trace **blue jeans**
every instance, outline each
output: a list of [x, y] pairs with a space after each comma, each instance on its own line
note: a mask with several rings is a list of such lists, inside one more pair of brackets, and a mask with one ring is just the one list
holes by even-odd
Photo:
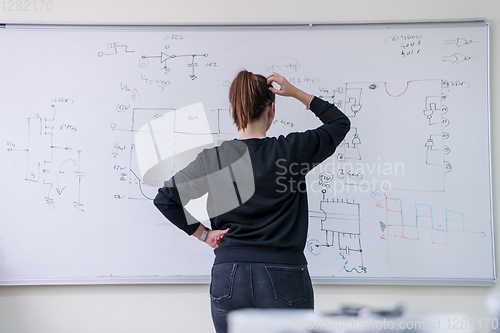
[[212, 268], [210, 289], [212, 318], [217, 333], [227, 333], [227, 327], [226, 317], [229, 311], [244, 308], [289, 308], [314, 309], [313, 289], [307, 265], [293, 265], [266, 263], [234, 262], [214, 264]]

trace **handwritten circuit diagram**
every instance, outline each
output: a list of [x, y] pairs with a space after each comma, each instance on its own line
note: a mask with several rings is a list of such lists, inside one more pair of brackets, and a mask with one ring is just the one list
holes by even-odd
[[[392, 170], [386, 171], [382, 178], [391, 182], [392, 188], [445, 191], [445, 174], [453, 170], [447, 155], [452, 151], [446, 142], [450, 135], [448, 128], [450, 122], [446, 115], [449, 110], [445, 103], [449, 82], [445, 80], [419, 80], [417, 81], [408, 81], [401, 91], [392, 92], [388, 82], [346, 83], [344, 87], [335, 89], [335, 94], [331, 96], [333, 102], [351, 118], [353, 124], [349, 133], [336, 150], [336, 157], [339, 162], [338, 175], [345, 180], [346, 185], [366, 183], [375, 188], [380, 188], [380, 178], [367, 164], [375, 163], [380, 177], [380, 166], [385, 165], [392, 165]], [[365, 125], [379, 123], [381, 130], [379, 135], [370, 137], [369, 141], [363, 140], [364, 134], [374, 131]], [[397, 150], [403, 151], [419, 151], [420, 159], [396, 154]], [[398, 165], [404, 168], [405, 177], [395, 174]], [[386, 149], [378, 149], [376, 158], [369, 156], [374, 147], [382, 147]], [[400, 145], [401, 140], [410, 137], [420, 138], [409, 142], [405, 141], [405, 146]], [[391, 127], [389, 132], [386, 125], [401, 121], [400, 125]], [[413, 179], [422, 179], [417, 189]], [[396, 161], [395, 156], [401, 157]], [[412, 179], [411, 184], [406, 180]]]
[[81, 194], [82, 181], [84, 181], [86, 174], [81, 168], [81, 160], [84, 153], [79, 149], [75, 135], [78, 130], [78, 125], [71, 123], [64, 123], [59, 120], [63, 113], [71, 112], [71, 105], [75, 102], [70, 98], [55, 98], [49, 107], [33, 116], [27, 118], [27, 145], [23, 147], [9, 140], [7, 150], [12, 153], [18, 153], [23, 152], [26, 156], [26, 166], [25, 181], [38, 184], [43, 190], [46, 204], [53, 209], [62, 205], [72, 205], [75, 211], [84, 211], [84, 204]]
[[[320, 202], [319, 212], [310, 211], [310, 215], [311, 223], [314, 225], [318, 218], [320, 221], [319, 228], [324, 236], [324, 240], [313, 238], [308, 239], [306, 247], [310, 253], [316, 256], [320, 255], [323, 247], [336, 249], [338, 254], [343, 260], [343, 264], [342, 269], [347, 273], [356, 273], [361, 274], [367, 272], [367, 268], [364, 264], [363, 259], [363, 254], [360, 224], [361, 217], [360, 212], [360, 204], [338, 199], [333, 200], [325, 199]], [[312, 226], [313, 230], [318, 227]]]
[[[158, 163], [162, 160], [161, 154], [175, 157], [190, 148], [185, 143], [192, 142], [201, 142], [208, 144], [218, 145], [222, 140], [235, 138], [238, 132], [227, 109], [216, 109], [212, 110], [177, 108], [148, 108], [132, 107], [120, 113], [123, 119], [122, 125], [112, 124], [111, 130], [119, 134], [120, 139], [114, 140], [111, 154], [115, 162], [113, 167], [120, 181], [129, 184], [127, 191], [115, 195], [115, 199], [144, 200], [152, 200], [156, 194], [156, 189], [145, 185], [141, 176], [146, 171], [140, 162], [141, 158], [148, 159], [144, 154], [144, 147], [138, 146], [138, 135], [147, 137], [147, 142], [154, 142], [158, 156]], [[166, 180], [182, 168], [173, 159], [169, 167], [172, 171], [166, 176]], [[202, 149], [194, 147], [200, 151]], [[162, 154], [158, 151], [162, 149]]]
[[191, 62], [187, 63], [187, 67], [191, 69], [189, 76], [194, 81], [197, 77], [195, 74], [195, 70], [198, 65], [196, 61], [196, 57], [207, 57], [210, 55], [206, 54], [170, 54], [166, 53], [170, 46], [168, 44], [165, 48], [165, 52], [160, 52], [160, 55], [149, 55], [151, 56], [142, 55], [141, 59], [138, 64], [139, 68], [146, 68], [149, 64], [149, 59], [154, 58], [158, 58], [161, 64], [163, 64], [163, 69], [165, 74], [169, 73], [171, 69], [167, 65], [167, 61], [169, 60], [181, 58], [191, 58]]
[[[364, 259], [363, 244], [369, 242], [371, 235], [362, 229], [374, 230], [383, 242], [392, 243], [397, 239], [438, 246], [449, 245], [449, 239], [458, 233], [472, 237], [486, 237], [486, 232], [466, 228], [464, 213], [457, 207], [434, 207], [432, 200], [408, 198], [406, 193], [428, 192], [446, 194], [446, 176], [453, 172], [449, 158], [452, 150], [447, 142], [452, 135], [453, 125], [448, 117], [451, 112], [446, 104], [451, 86], [468, 86], [468, 82], [451, 82], [447, 80], [418, 80], [408, 82], [397, 91], [393, 90], [388, 82], [345, 83], [343, 87], [330, 90], [333, 94], [322, 96], [338, 106], [351, 120], [351, 129], [336, 150], [334, 157], [334, 168], [331, 173], [320, 173], [318, 184], [323, 187], [321, 199], [317, 202], [319, 210], [312, 208], [310, 212], [310, 234], [307, 244], [308, 252], [314, 256], [336, 256], [327, 248], [335, 248], [343, 261], [342, 271], [351, 274], [369, 273], [370, 268]], [[365, 193], [377, 202], [353, 201], [352, 194], [359, 199], [360, 193]], [[369, 222], [362, 219], [361, 211], [371, 212], [366, 216], [381, 218]], [[367, 227], [365, 223], [378, 223], [378, 231]], [[325, 198], [327, 192], [334, 194], [333, 198]], [[387, 253], [389, 265], [393, 254]], [[401, 199], [390, 193], [400, 193]], [[380, 129], [374, 131], [373, 123]], [[409, 150], [416, 154], [406, 154]]]

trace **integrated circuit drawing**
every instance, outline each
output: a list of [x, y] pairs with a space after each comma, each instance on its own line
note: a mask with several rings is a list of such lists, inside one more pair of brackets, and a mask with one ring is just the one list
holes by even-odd
[[[160, 52], [160, 55], [152, 55], [148, 56], [144, 55], [141, 58], [139, 62], [139, 68], [146, 68], [149, 64], [149, 59], [154, 58], [159, 59], [160, 63], [163, 64], [163, 69], [166, 74], [170, 73], [170, 69], [167, 65], [167, 61], [169, 60], [181, 58], [191, 58], [191, 62], [187, 63], [187, 67], [191, 69], [189, 76], [194, 81], [197, 77], [195, 74], [195, 68], [198, 67], [198, 63], [196, 62], [196, 58], [201, 57], [208, 57], [208, 54], [204, 53], [205, 54], [195, 54], [197, 53], [189, 54], [169, 54], [165, 52]], [[170, 47], [170, 45], [165, 46], [165, 50], [168, 50]]]
[[320, 229], [324, 236], [324, 241], [316, 239], [308, 240], [306, 248], [314, 255], [319, 255], [322, 247], [331, 247], [338, 248], [338, 253], [344, 261], [343, 270], [349, 273], [366, 273], [367, 269], [364, 264], [363, 259], [363, 251], [361, 243], [360, 216], [360, 204], [351, 201], [335, 199], [334, 200], [326, 199], [322, 199], [320, 203], [319, 211], [310, 211], [310, 217], [320, 219]]
[[[445, 174], [453, 170], [447, 156], [452, 150], [445, 144], [450, 135], [447, 129], [451, 122], [445, 116], [449, 108], [444, 104], [448, 82], [444, 80], [415, 80], [396, 87], [386, 82], [346, 83], [344, 88], [337, 90], [334, 96], [337, 100], [336, 104], [351, 120], [351, 129], [336, 151], [340, 174], [347, 175], [345, 179], [346, 185], [360, 186], [362, 184], [376, 188], [384, 181], [394, 189], [428, 191], [445, 191]], [[411, 150], [416, 154], [406, 154]]]
[[[385, 194], [377, 204], [376, 211], [383, 211], [384, 217], [376, 221], [380, 231], [380, 238], [391, 243], [397, 238], [406, 241], [418, 241], [422, 244], [448, 245], [450, 234], [458, 232], [476, 234], [484, 238], [485, 233], [466, 230], [464, 226], [464, 213], [440, 207], [437, 215], [432, 206], [421, 203], [409, 205], [410, 201], [391, 196], [390, 189], [407, 193], [427, 192], [443, 194], [446, 189], [445, 176], [453, 169], [447, 158], [451, 151], [445, 141], [450, 137], [449, 129], [453, 130], [452, 124], [446, 115], [450, 112], [445, 104], [450, 83], [445, 80], [415, 80], [396, 87], [386, 82], [346, 83], [344, 87], [336, 89], [329, 98], [351, 119], [351, 129], [337, 148], [334, 157], [336, 164], [335, 180], [362, 192], [371, 188]], [[339, 198], [338, 192], [333, 199], [325, 199], [326, 188], [320, 175], [320, 184], [324, 188], [319, 210], [310, 211], [311, 222], [307, 248], [313, 256], [323, 255], [326, 248], [338, 248], [340, 257], [348, 264], [343, 267], [344, 272], [366, 272], [363, 253], [360, 225], [360, 206], [366, 204], [362, 199], [359, 203]], [[384, 181], [387, 186], [379, 186]], [[318, 226], [313, 223], [319, 219]]]
[[75, 139], [74, 135], [79, 130], [75, 124], [63, 123], [57, 119], [61, 108], [68, 108], [74, 101], [65, 97], [53, 100], [46, 117], [39, 113], [32, 117], [27, 117], [27, 148], [19, 149], [17, 144], [10, 141], [8, 151], [13, 152], [21, 151], [26, 153], [26, 162], [25, 181], [41, 184], [43, 188], [45, 202], [53, 209], [63, 206], [72, 205], [76, 211], [84, 211], [84, 205], [81, 199], [81, 181], [87, 174], [81, 170], [81, 161], [82, 151], [73, 145]]

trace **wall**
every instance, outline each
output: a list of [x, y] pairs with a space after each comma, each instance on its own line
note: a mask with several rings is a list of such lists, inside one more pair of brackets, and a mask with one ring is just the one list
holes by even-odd
[[[30, 11], [16, 10], [8, 11], [9, 7], [0, 2], [0, 22], [59, 23], [237, 23], [272, 22], [333, 22], [431, 20], [474, 18], [487, 18], [491, 25], [491, 92], [492, 160], [493, 168], [499, 164], [500, 152], [500, 135], [496, 135], [496, 129], [500, 129], [500, 109], [496, 92], [500, 85], [500, 70], [497, 64], [500, 60], [500, 2], [496, 0], [329, 0], [245, 0], [193, 0], [189, 1], [153, 0], [114, 0], [47, 0], [41, 11], [42, 0], [38, 0], [38, 11], [31, 4]], [[127, 286], [115, 285], [111, 286], [52, 286], [0, 287], [0, 331], [25, 333], [92, 332], [191, 332], [202, 333], [214, 331], [211, 324], [208, 285], [135, 285]], [[421, 287], [399, 286], [342, 286], [322, 285], [315, 287], [316, 309], [331, 311], [346, 303], [365, 304], [380, 308], [391, 307], [399, 303], [405, 303], [409, 313], [420, 314], [445, 313], [461, 313], [477, 319], [489, 316], [485, 303], [485, 296], [494, 291], [500, 291], [500, 287]], [[493, 174], [494, 207], [500, 207], [500, 198], [496, 195], [500, 187], [500, 176], [494, 169]], [[499, 221], [496, 209], [494, 220]], [[498, 221], [495, 226], [498, 234], [499, 226]], [[52, 10], [46, 10], [50, 3]]]

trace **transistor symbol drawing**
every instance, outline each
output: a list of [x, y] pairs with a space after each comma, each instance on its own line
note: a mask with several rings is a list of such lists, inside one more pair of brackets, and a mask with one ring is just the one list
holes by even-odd
[[62, 123], [56, 119], [56, 104], [65, 104], [69, 105], [73, 103], [73, 99], [58, 99], [54, 100], [49, 114], [46, 118], [39, 113], [32, 117], [27, 118], [28, 129], [27, 134], [27, 147], [23, 149], [16, 149], [16, 144], [10, 140], [8, 151], [22, 151], [26, 153], [26, 167], [25, 180], [34, 183], [42, 184], [45, 189], [45, 201], [53, 209], [68, 203], [72, 205], [76, 211], [83, 212], [84, 208], [81, 199], [81, 180], [86, 177], [86, 173], [81, 171], [81, 150], [73, 149], [72, 144], [68, 145], [63, 143], [69, 141], [75, 143], [77, 128], [70, 124]]

